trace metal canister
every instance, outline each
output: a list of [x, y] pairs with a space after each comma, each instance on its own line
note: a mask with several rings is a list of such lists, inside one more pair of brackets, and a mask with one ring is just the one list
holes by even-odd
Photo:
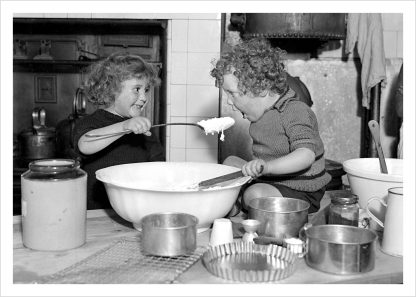
[[21, 175], [21, 180], [22, 198], [21, 202], [23, 245], [34, 250], [53, 251], [66, 250], [81, 246], [85, 243], [86, 237], [87, 180], [87, 173], [81, 169], [78, 161], [70, 159], [44, 159], [30, 162], [29, 165], [29, 170]]
[[346, 194], [335, 195], [335, 196], [331, 197], [331, 203], [329, 207], [328, 224], [345, 225], [349, 225], [353, 226], [358, 227], [359, 216], [359, 212], [358, 197], [353, 194], [344, 195]]

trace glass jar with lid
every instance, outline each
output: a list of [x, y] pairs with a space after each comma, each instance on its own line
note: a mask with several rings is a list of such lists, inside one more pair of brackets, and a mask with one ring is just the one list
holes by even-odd
[[54, 251], [70, 249], [83, 245], [86, 239], [86, 219], [87, 197], [87, 173], [81, 169], [78, 161], [70, 159], [41, 159], [29, 163], [29, 170], [21, 174], [22, 207], [22, 227], [23, 243], [26, 247], [37, 250]]
[[331, 203], [329, 207], [328, 224], [349, 225], [358, 227], [359, 216], [359, 212], [358, 197], [353, 194], [336, 194], [331, 197]]

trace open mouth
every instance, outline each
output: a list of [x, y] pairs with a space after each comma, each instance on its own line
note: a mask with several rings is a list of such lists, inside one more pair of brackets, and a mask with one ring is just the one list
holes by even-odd
[[142, 112], [144, 109], [146, 105], [147, 101], [145, 102], [141, 102], [137, 104], [134, 105], [134, 106], [138, 111]]
[[144, 105], [135, 105], [136, 109], [140, 111], [144, 111], [143, 110]]

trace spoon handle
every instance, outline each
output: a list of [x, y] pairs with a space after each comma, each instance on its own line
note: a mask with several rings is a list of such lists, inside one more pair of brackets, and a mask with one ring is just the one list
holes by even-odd
[[177, 123], [171, 123], [157, 124], [152, 126], [151, 128], [158, 127], [173, 125], [183, 125], [194, 126], [198, 127], [203, 130], [204, 128], [200, 125], [196, 123], [183, 123], [179, 122]]
[[[86, 137], [91, 138], [99, 139], [109, 137], [126, 134], [133, 132], [130, 130], [125, 130], [119, 132], [103, 134], [91, 134], [89, 133], [85, 135]], [[200, 128], [203, 129], [203, 127], [198, 124], [194, 123], [163, 123], [165, 124], [160, 124], [152, 125], [151, 128], [158, 127], [166, 126], [171, 125], [186, 125], [195, 126]]]
[[375, 143], [379, 159], [381, 171], [383, 173], [388, 174], [388, 172], [382, 148], [380, 140], [380, 131], [378, 122], [374, 120], [370, 120], [368, 123], [368, 126], [372, 135], [373, 139]]

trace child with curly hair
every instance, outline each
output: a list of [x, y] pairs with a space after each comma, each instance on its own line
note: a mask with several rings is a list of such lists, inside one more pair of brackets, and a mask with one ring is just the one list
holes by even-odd
[[[144, 108], [150, 99], [148, 93], [151, 87], [159, 85], [160, 81], [155, 70], [151, 64], [145, 62], [140, 56], [116, 53], [103, 60], [97, 62], [93, 65], [88, 79], [85, 85], [86, 94], [89, 101], [98, 107], [95, 112], [80, 119], [76, 124], [74, 130], [74, 139], [75, 149], [81, 159], [82, 168], [88, 173], [87, 191], [88, 197], [88, 209], [105, 208], [111, 208], [103, 184], [96, 180], [95, 173], [99, 169], [115, 165], [130, 163], [156, 161], [164, 161], [164, 150], [160, 143], [149, 130], [151, 126], [150, 120], [143, 116]], [[131, 129], [132, 133], [125, 135], [117, 135], [98, 139], [88, 138], [85, 134], [105, 134], [118, 132]]]
[[247, 208], [249, 201], [255, 197], [276, 196], [287, 197], [305, 200], [310, 203], [309, 213], [316, 212], [320, 206], [320, 201], [324, 194], [326, 185], [330, 182], [331, 176], [325, 171], [324, 146], [319, 133], [317, 119], [310, 107], [299, 99], [294, 91], [287, 84], [287, 74], [283, 60], [285, 52], [276, 47], [272, 47], [267, 39], [255, 38], [243, 41], [221, 56], [211, 74], [216, 80], [216, 85], [221, 88], [228, 104], [232, 106], [233, 110], [239, 110], [245, 119], [250, 121], [249, 131], [252, 141], [253, 160], [244, 160], [236, 156], [229, 156], [224, 160], [224, 164], [242, 168], [243, 173], [256, 179], [246, 187], [242, 197], [243, 207]]

